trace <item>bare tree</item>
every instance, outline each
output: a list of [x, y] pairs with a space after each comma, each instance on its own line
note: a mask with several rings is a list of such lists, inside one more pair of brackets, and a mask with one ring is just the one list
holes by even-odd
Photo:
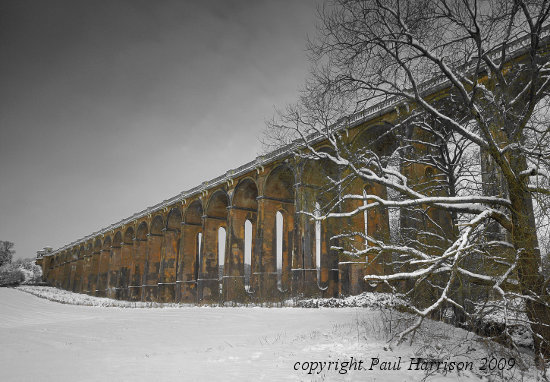
[[[502, 307], [505, 314], [519, 300], [533, 335], [538, 362], [550, 358], [550, 303], [547, 278], [543, 275], [538, 234], [547, 235], [550, 164], [548, 93], [550, 81], [548, 59], [548, 21], [550, 2], [513, 0], [332, 0], [321, 9], [318, 36], [308, 46], [312, 64], [311, 75], [298, 102], [286, 108], [268, 125], [265, 141], [276, 145], [300, 139], [302, 148], [296, 154], [311, 159], [333, 161], [341, 170], [339, 179], [330, 179], [331, 187], [338, 189], [338, 200], [324, 206], [322, 217], [311, 215], [315, 219], [348, 221], [371, 210], [397, 211], [400, 234], [383, 238], [365, 233], [342, 230], [334, 236], [334, 246], [342, 252], [386, 264], [385, 273], [365, 276], [368, 281], [383, 283], [408, 301], [419, 318], [415, 325], [402, 333], [402, 338], [416, 330], [423, 320], [451, 307], [470, 320], [488, 304]], [[386, 111], [382, 128], [373, 128], [368, 146], [352, 146], [344, 133], [378, 108]], [[361, 194], [350, 191], [354, 179], [364, 182], [372, 192]], [[351, 244], [351, 238], [359, 236], [368, 242], [366, 248]], [[333, 150], [316, 150], [321, 140], [331, 143]]]

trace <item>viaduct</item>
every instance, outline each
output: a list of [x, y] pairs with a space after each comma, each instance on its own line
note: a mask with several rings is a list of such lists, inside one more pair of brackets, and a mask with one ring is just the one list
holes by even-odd
[[[213, 179], [56, 250], [46, 248], [37, 254], [37, 264], [42, 267], [43, 278], [49, 285], [81, 293], [135, 301], [206, 303], [262, 301], [275, 301], [292, 296], [320, 296], [327, 297], [355, 294], [372, 288], [362, 280], [365, 274], [384, 272], [384, 264], [369, 265], [368, 258], [350, 258], [331, 248], [329, 240], [333, 232], [343, 228], [377, 237], [390, 235], [389, 214], [380, 210], [333, 223], [328, 220], [317, 222], [298, 211], [315, 212], [320, 199], [328, 197], [321, 192], [325, 176], [335, 170], [331, 164], [317, 160], [308, 160], [294, 154], [303, 149], [301, 141], [296, 142], [254, 160]], [[379, 140], [386, 128], [384, 123], [395, 119], [396, 108], [402, 101], [398, 99], [389, 99], [341, 121], [334, 127], [348, 144], [355, 148], [366, 147], [383, 154], [395, 150], [399, 139]], [[360, 194], [367, 188], [369, 193], [385, 197], [385, 187], [355, 182], [349, 186], [349, 193]], [[447, 86], [445, 80], [437, 78], [423, 85], [427, 94], [441, 93]], [[507, 48], [515, 60], [522, 57], [525, 38], [511, 43]], [[417, 164], [408, 169], [409, 176], [419, 178], [429, 175], [429, 168], [423, 164]], [[316, 150], [332, 149], [320, 136], [313, 139]], [[446, 211], [438, 211], [433, 216], [444, 226], [449, 220]]]
[[[335, 296], [361, 293], [366, 287], [362, 278], [366, 272], [377, 272], [367, 268], [366, 259], [348, 258], [330, 248], [330, 223], [318, 223], [298, 211], [314, 212], [321, 193], [325, 174], [334, 166], [326, 161], [308, 160], [294, 156], [297, 143], [273, 152], [162, 202], [54, 251], [48, 248], [38, 252], [37, 263], [42, 267], [43, 278], [49, 285], [81, 293], [135, 301], [209, 303], [223, 301], [273, 301], [295, 295]], [[378, 125], [385, 112], [383, 104], [369, 110], [368, 122], [363, 118], [344, 132], [351, 143], [364, 145]], [[372, 214], [367, 220], [369, 233], [389, 230], [388, 215]], [[365, 220], [361, 217], [349, 220], [348, 227], [365, 232]], [[349, 191], [361, 194], [366, 185], [356, 182]], [[321, 150], [329, 145], [321, 141], [315, 145]]]

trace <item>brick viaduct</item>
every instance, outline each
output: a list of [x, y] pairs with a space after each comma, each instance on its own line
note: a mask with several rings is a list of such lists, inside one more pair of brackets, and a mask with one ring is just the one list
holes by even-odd
[[[387, 237], [390, 233], [388, 214], [382, 211], [371, 211], [365, 216], [356, 216], [347, 220], [315, 222], [299, 211], [315, 212], [317, 202], [331, 196], [321, 192], [326, 174], [336, 171], [331, 163], [307, 160], [293, 153], [302, 149], [298, 141], [215, 178], [57, 250], [46, 249], [38, 252], [37, 263], [42, 267], [44, 280], [50, 285], [81, 293], [137, 301], [204, 303], [262, 301], [273, 301], [293, 296], [333, 296], [355, 294], [370, 288], [361, 277], [367, 273], [384, 271], [383, 264], [367, 266], [366, 258], [349, 258], [330, 248], [331, 233], [343, 230], [365, 232], [374, 237]], [[398, 137], [377, 140], [386, 130], [385, 123], [394, 119], [399, 100], [389, 99], [346, 119], [335, 126], [346, 142], [356, 148], [367, 147], [381, 154], [390, 154], [400, 143]], [[369, 193], [386, 197], [385, 187], [364, 184], [356, 180], [348, 189], [349, 193], [360, 194], [367, 188]], [[424, 85], [428, 94], [441, 94], [447, 86], [443, 79], [435, 79]], [[409, 167], [407, 177], [419, 179], [428, 175], [427, 166], [418, 164]], [[443, 227], [451, 222], [445, 211], [435, 211], [432, 217]], [[522, 42], [521, 38], [506, 48], [522, 59]], [[319, 136], [314, 144], [318, 150], [331, 149]]]
[[[80, 293], [135, 301], [184, 302], [201, 303], [225, 301], [262, 301], [277, 300], [293, 295], [311, 295], [334, 296], [360, 293], [364, 289], [363, 274], [377, 270], [367, 269], [365, 259], [347, 258], [330, 249], [329, 240], [331, 232], [330, 222], [316, 223], [298, 210], [314, 212], [318, 199], [327, 197], [326, 193], [321, 194], [326, 171], [334, 171], [332, 163], [304, 159], [293, 155], [294, 147], [285, 147], [202, 184], [55, 251], [39, 251], [37, 262], [42, 267], [44, 280], [50, 285]], [[354, 144], [364, 145], [372, 133], [380, 134], [378, 127], [381, 117], [345, 130], [348, 140]], [[374, 214], [367, 219], [369, 234], [389, 230], [388, 215]], [[363, 215], [349, 220], [348, 227], [360, 232], [366, 230]], [[361, 194], [365, 186], [356, 181], [348, 191]], [[245, 252], [250, 254], [250, 267], [245, 267]], [[223, 274], [219, 270], [219, 257], [223, 258]], [[316, 145], [322, 150], [326, 144], [320, 142]]]

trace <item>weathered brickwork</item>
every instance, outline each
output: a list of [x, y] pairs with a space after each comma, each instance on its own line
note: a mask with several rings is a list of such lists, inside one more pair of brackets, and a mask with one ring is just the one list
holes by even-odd
[[[366, 273], [384, 273], [384, 261], [367, 265], [369, 259], [348, 257], [331, 248], [331, 236], [343, 228], [358, 232], [363, 231], [376, 238], [387, 238], [390, 230], [387, 211], [373, 210], [369, 212], [366, 226], [362, 215], [340, 221], [324, 220], [317, 229], [314, 220], [298, 211], [315, 213], [318, 203], [323, 203], [336, 195], [327, 188], [327, 176], [336, 177], [337, 167], [328, 160], [314, 161], [295, 156], [293, 150], [279, 150], [202, 185], [56, 251], [41, 252], [37, 261], [42, 267], [44, 280], [51, 285], [81, 293], [135, 301], [206, 303], [275, 301], [294, 296], [333, 296], [355, 294], [371, 288], [362, 281]], [[394, 117], [391, 111], [383, 117], [378, 117], [341, 132], [352, 147], [367, 147], [384, 156], [400, 145], [395, 136], [389, 140], [376, 139], [385, 131], [383, 121]], [[386, 196], [385, 186], [365, 184], [357, 180], [348, 186], [347, 192], [360, 194], [365, 190], [371, 194]], [[225, 250], [223, 254], [223, 273], [220, 272], [219, 233], [221, 227], [225, 230]], [[250, 264], [245, 264], [246, 241], [245, 224], [250, 224]], [[318, 150], [332, 150], [322, 140], [317, 143]], [[407, 170], [413, 174], [424, 174], [425, 168]], [[282, 255], [277, 261], [277, 241], [281, 244]], [[282, 219], [282, 230], [277, 228], [277, 213]], [[320, 262], [315, 256], [320, 242]], [[348, 207], [355, 207], [361, 201], [352, 201]]]

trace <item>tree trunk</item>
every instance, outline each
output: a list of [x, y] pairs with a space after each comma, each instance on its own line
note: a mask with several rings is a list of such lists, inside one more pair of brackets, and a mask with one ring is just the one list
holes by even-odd
[[536, 228], [531, 194], [524, 189], [524, 185], [518, 182], [509, 186], [509, 194], [512, 205], [511, 211], [513, 227], [512, 237], [515, 249], [518, 254], [517, 272], [520, 288], [523, 295], [531, 297], [536, 301], [526, 298], [526, 313], [531, 323], [536, 354], [539, 366], [544, 359], [548, 360], [550, 356], [550, 309], [547, 305], [549, 301], [544, 284], [544, 278], [541, 272], [541, 260], [536, 233]]

